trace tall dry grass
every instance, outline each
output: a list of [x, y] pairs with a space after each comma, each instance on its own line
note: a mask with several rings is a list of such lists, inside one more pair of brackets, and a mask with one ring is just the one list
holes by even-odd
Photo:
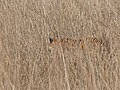
[[120, 0], [0, 0], [0, 90], [120, 90]]

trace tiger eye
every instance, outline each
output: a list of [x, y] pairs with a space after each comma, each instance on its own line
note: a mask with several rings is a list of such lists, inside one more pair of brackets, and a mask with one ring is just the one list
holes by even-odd
[[83, 41], [81, 40], [80, 38], [79, 42]]

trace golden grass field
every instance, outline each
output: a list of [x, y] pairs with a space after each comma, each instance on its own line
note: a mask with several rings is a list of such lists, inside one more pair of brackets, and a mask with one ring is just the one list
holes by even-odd
[[0, 0], [0, 90], [120, 90], [120, 0]]

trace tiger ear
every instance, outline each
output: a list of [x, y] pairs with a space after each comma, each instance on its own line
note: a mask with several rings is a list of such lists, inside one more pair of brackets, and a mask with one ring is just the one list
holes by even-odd
[[49, 37], [50, 44], [51, 43], [53, 42], [53, 39]]

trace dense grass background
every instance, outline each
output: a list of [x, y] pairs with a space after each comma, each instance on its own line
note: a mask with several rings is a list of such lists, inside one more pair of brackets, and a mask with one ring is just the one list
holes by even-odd
[[[0, 90], [120, 90], [120, 0], [0, 0]], [[56, 43], [50, 43], [49, 38], [57, 40]], [[98, 41], [101, 40], [102, 44], [97, 44], [94, 40], [96, 37]], [[65, 41], [61, 43], [58, 42], [61, 40]], [[82, 44], [78, 41], [82, 39]], [[67, 38], [71, 39], [68, 43]], [[74, 40], [78, 42], [74, 43]]]

